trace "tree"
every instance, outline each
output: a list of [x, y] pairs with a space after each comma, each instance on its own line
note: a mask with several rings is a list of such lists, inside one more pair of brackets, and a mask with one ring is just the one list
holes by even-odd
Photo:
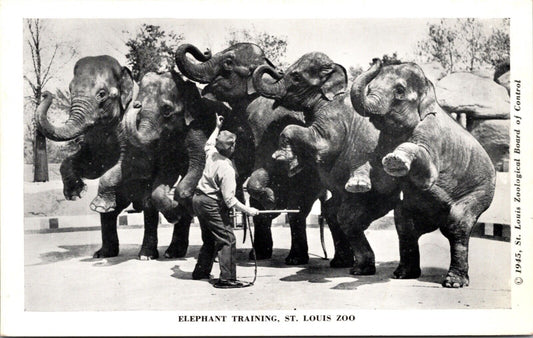
[[[40, 103], [42, 93], [44, 88], [55, 72], [59, 58], [65, 57], [69, 58], [66, 62], [73, 58], [76, 52], [72, 46], [58, 42], [53, 42], [49, 38], [45, 39], [43, 35], [46, 31], [46, 27], [40, 19], [27, 19], [25, 22], [27, 46], [31, 55], [31, 70], [24, 75], [24, 78], [31, 88], [32, 93], [33, 113]], [[30, 129], [34, 131], [33, 143], [32, 146], [33, 152], [34, 182], [43, 182], [48, 181], [48, 163], [46, 137], [36, 128], [36, 122], [33, 116]]]
[[437, 61], [450, 73], [456, 71], [467, 71], [472, 72], [482, 69], [492, 68], [509, 58], [509, 51], [510, 47], [509, 38], [509, 19], [504, 19], [492, 29], [492, 33], [489, 36], [487, 28], [480, 19], [469, 18], [464, 19], [443, 19], [437, 24], [432, 24], [428, 25], [428, 37], [418, 42], [418, 55], [424, 62], [433, 61]]
[[502, 64], [509, 63], [510, 53], [510, 41], [509, 30], [504, 28], [509, 28], [509, 19], [505, 19], [501, 22], [503, 27], [493, 27], [491, 35], [488, 38], [485, 44], [484, 53], [485, 60], [495, 67]]
[[447, 20], [442, 19], [439, 24], [430, 24], [428, 28], [428, 36], [425, 40], [419, 41], [417, 45], [419, 57], [426, 59], [423, 61], [438, 61], [449, 73], [453, 72], [457, 57], [460, 55], [456, 43], [457, 35], [457, 31], [451, 26]]
[[285, 61], [285, 56], [287, 48], [287, 36], [277, 36], [264, 32], [257, 32], [254, 30], [249, 30], [244, 29], [230, 32], [227, 41], [230, 46], [242, 42], [248, 42], [257, 44], [264, 52], [266, 57], [278, 67], [281, 69], [285, 69], [290, 65]]
[[131, 68], [134, 80], [138, 81], [148, 72], [153, 72], [168, 71], [174, 68], [175, 64], [174, 55], [175, 51], [185, 36], [171, 32], [167, 33], [158, 26], [154, 25], [142, 24], [135, 37], [127, 40], [126, 45], [129, 48], [126, 57]]
[[348, 81], [351, 82], [352, 82], [364, 71], [363, 68], [359, 65], [355, 66], [350, 66], [348, 70]]

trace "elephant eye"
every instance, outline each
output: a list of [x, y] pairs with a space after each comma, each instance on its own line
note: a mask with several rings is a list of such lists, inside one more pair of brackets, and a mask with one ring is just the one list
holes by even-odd
[[394, 90], [395, 94], [399, 96], [403, 96], [405, 93], [405, 88], [401, 85], [397, 85]]
[[101, 101], [105, 100], [105, 99], [107, 95], [106, 91], [104, 90], [100, 90], [97, 94], [96, 96], [97, 100]]
[[172, 115], [174, 109], [171, 105], [167, 104], [164, 104], [161, 108], [162, 114], [164, 117], [168, 117]]
[[301, 81], [301, 77], [300, 74], [296, 73], [291, 73], [291, 77], [294, 82], [299, 82]]

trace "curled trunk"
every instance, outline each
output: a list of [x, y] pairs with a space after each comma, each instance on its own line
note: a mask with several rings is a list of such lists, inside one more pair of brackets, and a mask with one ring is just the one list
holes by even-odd
[[368, 115], [369, 111], [367, 101], [368, 99], [365, 92], [365, 89], [368, 83], [374, 79], [376, 75], [380, 72], [381, 68], [381, 61], [378, 59], [374, 59], [373, 64], [370, 69], [360, 74], [355, 80], [352, 86], [351, 93], [351, 101], [353, 106], [356, 111], [362, 115]]
[[[202, 83], [207, 83], [211, 82], [219, 71], [218, 61], [219, 57], [212, 57], [210, 52], [202, 53], [198, 48], [191, 44], [183, 44], [178, 47], [175, 58], [176, 64], [182, 74], [195, 81]], [[188, 52], [197, 60], [202, 63], [192, 63], [187, 57]]]
[[[256, 90], [259, 93], [263, 96], [274, 99], [280, 99], [284, 97], [286, 93], [286, 88], [285, 81], [282, 75], [278, 73], [275, 69], [268, 65], [262, 65], [255, 70], [253, 76], [253, 83]], [[272, 82], [268, 82], [262, 77], [266, 73], [273, 77], [276, 81]]]
[[160, 131], [152, 121], [146, 118], [140, 120], [138, 128], [137, 125], [137, 119], [138, 115], [142, 108], [130, 108], [126, 114], [124, 120], [125, 129], [127, 134], [128, 139], [134, 146], [144, 148], [149, 144], [156, 140], [160, 137]]
[[48, 92], [43, 92], [43, 100], [38, 107], [36, 111], [36, 116], [37, 126], [42, 133], [48, 138], [54, 141], [67, 141], [75, 138], [84, 133], [91, 124], [86, 121], [86, 115], [91, 114], [95, 107], [86, 98], [73, 98], [68, 120], [62, 126], [54, 126], [49, 122], [47, 114], [49, 108], [53, 100], [52, 94]]

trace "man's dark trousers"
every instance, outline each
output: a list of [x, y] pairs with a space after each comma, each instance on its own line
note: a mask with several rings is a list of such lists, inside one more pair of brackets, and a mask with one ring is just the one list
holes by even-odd
[[196, 192], [193, 198], [193, 209], [199, 220], [201, 229], [203, 244], [201, 248], [195, 269], [195, 273], [204, 274], [208, 275], [211, 271], [215, 257], [218, 253], [221, 280], [236, 280], [236, 265], [235, 261], [236, 247], [236, 240], [231, 225], [229, 214], [229, 210], [225, 205], [223, 201], [218, 201], [200, 192]]

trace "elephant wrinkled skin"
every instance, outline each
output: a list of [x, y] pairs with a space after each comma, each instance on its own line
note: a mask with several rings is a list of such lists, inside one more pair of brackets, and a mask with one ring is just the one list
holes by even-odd
[[376, 58], [372, 67], [357, 78], [352, 86], [351, 99], [356, 110], [367, 116], [382, 133], [388, 135], [389, 145], [380, 155], [384, 169], [389, 175], [400, 178], [403, 195], [403, 200], [395, 207], [395, 221], [400, 243], [400, 263], [394, 273], [396, 278], [417, 278], [421, 275], [418, 239], [422, 234], [439, 229], [450, 242], [451, 258], [450, 267], [442, 286], [454, 288], [468, 286], [468, 244], [471, 231], [481, 213], [488, 208], [493, 198], [495, 186], [495, 170], [489, 157], [476, 139], [446, 113], [437, 103], [433, 86], [416, 64], [407, 63], [382, 67], [381, 62]]
[[[253, 70], [262, 65], [272, 65], [259, 46], [249, 43], [238, 43], [217, 54], [202, 53], [194, 46], [185, 44], [179, 47], [176, 56], [176, 63], [183, 74], [192, 80], [207, 84], [202, 94], [216, 100], [228, 102], [232, 109], [232, 114], [225, 119], [223, 129], [227, 129], [238, 135], [234, 158], [238, 173], [238, 186], [249, 176], [247, 187], [251, 197], [250, 202], [252, 206], [263, 209], [300, 209], [299, 214], [289, 214], [292, 239], [290, 252], [285, 261], [289, 264], [305, 264], [309, 261], [306, 233], [306, 218], [314, 202], [323, 191], [314, 168], [308, 168], [290, 179], [286, 177], [284, 168], [272, 161], [271, 156], [277, 146], [277, 138], [281, 130], [288, 124], [304, 124], [302, 114], [282, 107], [274, 108], [272, 100], [259, 96], [255, 91], [252, 81]], [[254, 217], [255, 233], [255, 251], [259, 259], [271, 258], [272, 253], [272, 236], [270, 230], [271, 221], [277, 215], [260, 215]], [[332, 230], [333, 238], [337, 244], [342, 242], [338, 231]], [[186, 54], [191, 54], [199, 63], [189, 60]], [[317, 184], [308, 184], [309, 180]], [[342, 254], [337, 251], [336, 256]], [[343, 256], [350, 257], [350, 253]]]
[[[255, 86], [260, 94], [276, 100], [276, 104], [303, 111], [307, 122], [307, 126], [289, 125], [283, 130], [280, 136], [279, 149], [272, 155], [279, 161], [291, 163], [290, 168], [299, 167], [313, 167], [318, 171], [322, 184], [332, 192], [332, 198], [327, 202], [328, 224], [335, 224], [340, 227], [347, 238], [355, 259], [351, 270], [351, 274], [366, 275], [375, 273], [375, 256], [363, 232], [372, 221], [383, 216], [399, 202], [399, 188], [395, 178], [390, 177], [378, 166], [374, 165], [377, 159], [372, 156], [381, 145], [379, 132], [369, 122], [354, 111], [346, 91], [347, 81], [346, 72], [342, 66], [334, 63], [324, 53], [315, 52], [304, 55], [282, 75], [268, 66], [258, 67], [253, 76]], [[360, 193], [349, 193], [344, 187], [351, 174], [360, 182]], [[263, 76], [267, 73], [273, 77], [274, 81]]]

